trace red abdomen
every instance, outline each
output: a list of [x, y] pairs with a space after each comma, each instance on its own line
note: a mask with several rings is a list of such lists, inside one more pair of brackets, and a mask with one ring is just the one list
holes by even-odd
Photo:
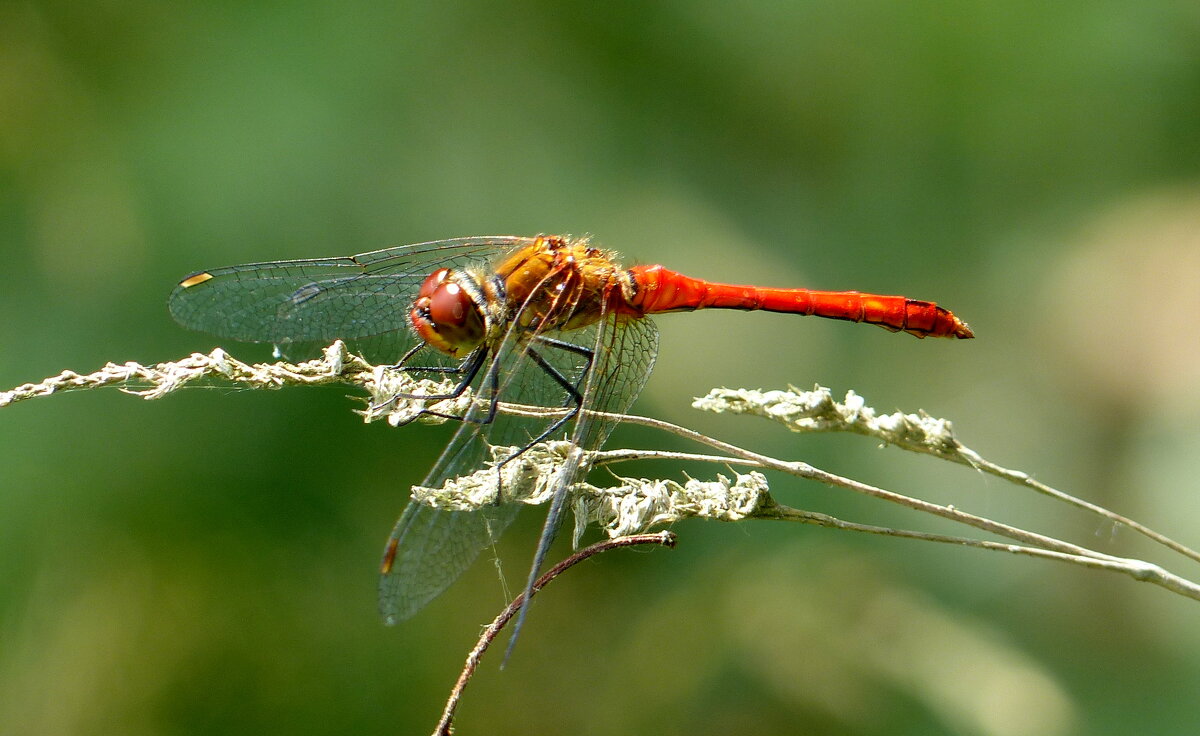
[[905, 297], [868, 294], [853, 291], [834, 292], [721, 284], [687, 277], [658, 265], [633, 267], [628, 272], [635, 286], [634, 294], [627, 301], [630, 308], [642, 314], [649, 314], [710, 308], [766, 311], [810, 315], [878, 325], [891, 331], [904, 331], [917, 336], [972, 338], [973, 334], [967, 325], [949, 311], [932, 302], [909, 299]]

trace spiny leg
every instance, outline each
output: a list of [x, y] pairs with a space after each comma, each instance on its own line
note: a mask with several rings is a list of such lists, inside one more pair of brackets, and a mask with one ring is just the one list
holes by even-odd
[[535, 339], [540, 344], [577, 354], [585, 358], [585, 363], [580, 372], [580, 376], [573, 386], [573, 390], [568, 389], [568, 395], [562, 404], [565, 408], [573, 399], [578, 403], [581, 399], [579, 388], [590, 372], [595, 356], [595, 351], [580, 345], [548, 337], [541, 336]]
[[[489, 393], [487, 414], [481, 418], [474, 416], [471, 411], [462, 416], [446, 414], [427, 409], [421, 409], [424, 415], [459, 421], [482, 424], [489, 424], [494, 420], [498, 404], [498, 361], [492, 361], [488, 369], [483, 387], [485, 392]], [[482, 346], [472, 353], [458, 369], [451, 368], [443, 371], [449, 373], [463, 373], [464, 377], [450, 393], [439, 395], [399, 395], [404, 398], [443, 400], [456, 398], [462, 394], [477, 376], [488, 353], [487, 348]], [[467, 361], [473, 362], [470, 366], [465, 365]]]
[[[442, 394], [423, 394], [397, 393], [384, 403], [371, 406], [372, 410], [382, 410], [399, 400], [411, 400], [438, 401], [457, 398], [462, 395], [477, 375], [487, 354], [486, 348], [482, 346], [473, 351], [457, 366], [436, 366], [408, 367], [407, 363], [425, 344], [420, 344], [408, 352], [397, 364], [388, 367], [389, 370], [405, 370], [409, 372], [441, 373], [462, 376], [459, 382], [450, 392]], [[453, 419], [459, 419], [456, 417], [422, 409], [423, 414]]]
[[527, 348], [526, 355], [560, 387], [565, 391], [566, 397], [561, 405], [565, 408], [574, 404], [566, 414], [552, 422], [548, 427], [511, 455], [498, 464], [497, 468], [501, 467], [552, 435], [564, 425], [577, 416], [582, 407], [583, 398], [579, 387], [586, 380], [594, 359], [594, 351], [579, 345], [551, 338], [541, 337], [535, 339], [541, 344], [583, 356], [587, 360], [574, 384], [532, 347]]

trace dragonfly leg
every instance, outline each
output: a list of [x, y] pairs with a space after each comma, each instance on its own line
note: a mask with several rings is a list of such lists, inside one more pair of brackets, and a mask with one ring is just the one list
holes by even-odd
[[530, 448], [549, 437], [578, 414], [582, 407], [583, 399], [580, 386], [586, 379], [593, 363], [594, 351], [584, 347], [563, 341], [539, 336], [536, 340], [541, 344], [583, 356], [587, 360], [574, 384], [539, 353], [531, 347], [527, 349], [527, 356], [562, 388], [567, 395], [563, 403], [564, 408], [574, 405], [567, 413], [550, 424], [547, 428], [517, 451], [499, 463], [498, 468], [518, 457]]
[[[406, 353], [399, 363], [388, 368], [413, 372], [429, 372], [462, 375], [461, 381], [449, 392], [442, 394], [420, 394], [398, 393], [386, 402], [371, 407], [374, 411], [382, 410], [398, 400], [415, 400], [437, 401], [456, 398], [464, 392], [477, 375], [488, 351], [482, 346], [474, 351], [457, 366], [443, 366], [411, 367], [407, 365], [409, 359], [426, 345], [421, 344]], [[447, 418], [459, 418], [428, 411], [421, 412], [433, 416], [443, 416]]]
[[[503, 466], [519, 457], [532, 447], [549, 437], [578, 414], [582, 406], [582, 396], [577, 384], [582, 383], [592, 362], [589, 356], [587, 365], [576, 383], [573, 383], [533, 348], [529, 346], [526, 350], [526, 356], [548, 375], [567, 393], [567, 399], [563, 406], [574, 403], [574, 407], [563, 416], [555, 420], [543, 431], [524, 445], [494, 465], [499, 478]], [[503, 493], [498, 482], [495, 504], [500, 505]], [[489, 418], [494, 415], [496, 408], [496, 397], [493, 393], [493, 401], [489, 414]], [[547, 341], [548, 346], [559, 346]]]
[[[429, 347], [427, 343], [421, 343], [409, 350], [398, 363], [386, 367], [390, 370], [403, 370], [407, 372], [454, 374], [463, 374], [469, 371], [468, 364], [476, 357], [476, 353], [486, 352], [485, 348], [481, 347], [471, 353], [456, 366], [431, 365], [427, 366], [409, 366], [409, 360], [422, 349]], [[456, 389], [460, 394], [462, 389]]]
[[[579, 388], [590, 372], [595, 354], [594, 350], [572, 343], [548, 337], [538, 337], [536, 342], [568, 352], [572, 352], [585, 358], [585, 363], [580, 372], [579, 379], [569, 388], [561, 382], [566, 379], [559, 374], [555, 381], [564, 386], [568, 395], [561, 406], [565, 407], [572, 403], [580, 404], [582, 400]], [[554, 370], [548, 365], [544, 369]]]
[[410, 359], [422, 349], [426, 347], [426, 343], [419, 342], [415, 345], [403, 355], [397, 363], [387, 366], [388, 370], [398, 370], [404, 368]]
[[[484, 383], [484, 391], [490, 393], [487, 415], [479, 418], [470, 413], [463, 416], [446, 414], [426, 409], [422, 409], [422, 414], [446, 419], [487, 425], [493, 421], [498, 408], [499, 362], [494, 360], [489, 367]], [[488, 352], [486, 348], [481, 346], [467, 358], [459, 369], [450, 369], [445, 372], [463, 372], [464, 378], [450, 394], [429, 396], [419, 395], [398, 395], [398, 398], [439, 399], [455, 398], [463, 393], [477, 375]], [[473, 365], [464, 368], [469, 361], [474, 361]]]

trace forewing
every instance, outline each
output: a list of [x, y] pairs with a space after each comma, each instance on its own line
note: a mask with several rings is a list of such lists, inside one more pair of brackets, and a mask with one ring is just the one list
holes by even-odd
[[[519, 417], [499, 412], [491, 422], [483, 423], [488, 409], [488, 372], [496, 377], [500, 402], [555, 408], [575, 405], [568, 391], [529, 358], [530, 335], [511, 330], [473, 386], [479, 398], [422, 485], [437, 488], [448, 479], [474, 472], [492, 458], [490, 446], [524, 447], [536, 439], [547, 440], [586, 437], [589, 442], [600, 443], [613, 426], [611, 420], [589, 420], [580, 426], [581, 417], [561, 425], [552, 434], [542, 436], [556, 418]], [[515, 518], [520, 505], [502, 504], [472, 512], [442, 511], [411, 501], [390, 535], [380, 582], [380, 610], [387, 622], [396, 622], [411, 616], [454, 582]], [[657, 351], [657, 333], [648, 319], [637, 324], [618, 325], [607, 319], [599, 325], [568, 332], [550, 332], [537, 335], [577, 349], [534, 342], [533, 347], [560, 377], [586, 393], [589, 384], [600, 409], [618, 412], [626, 410], [643, 385]], [[593, 349], [607, 334], [608, 350], [594, 364], [604, 374], [603, 381], [593, 372], [584, 373], [589, 361], [582, 353]], [[614, 348], [624, 355], [629, 372], [621, 369], [620, 356], [610, 353]]]
[[[498, 412], [491, 422], [484, 422], [493, 393], [499, 402], [565, 409], [577, 404], [567, 383], [582, 395], [583, 408], [621, 414], [627, 410], [645, 384], [657, 354], [658, 333], [650, 319], [627, 321], [605, 314], [597, 323], [582, 329], [533, 333], [522, 330], [516, 317], [472, 387], [478, 398], [454, 438], [421, 485], [438, 488], [447, 480], [475, 471], [491, 459], [491, 446], [525, 447], [534, 441], [570, 439], [585, 449], [599, 448], [615, 425], [615, 420], [591, 416], [585, 411], [555, 427], [556, 417], [522, 417]], [[508, 503], [474, 512], [439, 511], [410, 501], [389, 539], [380, 584], [380, 606], [386, 621], [393, 622], [409, 617], [449, 586], [513, 520], [519, 507]], [[536, 570], [561, 520], [563, 489], [588, 469], [580, 464], [560, 473], [547, 531], [538, 548]], [[535, 349], [544, 366], [533, 359], [528, 350]]]
[[[393, 623], [412, 616], [457, 579], [469, 567], [483, 549], [493, 544], [517, 515], [519, 504], [501, 504], [470, 512], [441, 511], [411, 500], [394, 527], [386, 548], [380, 583], [380, 610], [386, 622]], [[562, 406], [569, 394], [546, 375], [524, 352], [527, 346], [514, 331], [503, 341], [472, 386], [477, 398], [455, 435], [421, 485], [436, 489], [448, 480], [477, 471], [492, 459], [491, 446], [524, 447], [550, 426], [554, 419], [511, 416], [500, 412], [489, 422], [485, 422], [492, 390], [488, 376], [496, 376], [498, 401], [539, 406]], [[573, 380], [579, 381], [582, 356], [567, 354], [565, 359], [559, 356], [547, 357]], [[566, 439], [571, 425], [565, 425], [547, 439]]]
[[[515, 518], [520, 506], [516, 504], [501, 504], [470, 512], [444, 511], [411, 500], [395, 525], [386, 547], [380, 581], [380, 610], [386, 622], [393, 623], [412, 616], [451, 584], [469, 567], [483, 549], [492, 545]], [[547, 426], [548, 420], [498, 414], [487, 423], [490, 392], [488, 375], [502, 376], [521, 375], [530, 370], [538, 371], [515, 345], [506, 342], [483, 369], [471, 388], [479, 399], [468, 412], [451, 441], [420, 485], [431, 488], [441, 487], [446, 481], [479, 470], [492, 458], [491, 446], [524, 447]], [[515, 384], [503, 384], [498, 400], [516, 403], [545, 398], [551, 391], [533, 381], [520, 380]], [[565, 394], [560, 388], [550, 405], [560, 404]], [[559, 430], [559, 437], [565, 436], [565, 430]], [[529, 390], [517, 391], [522, 385]]]
[[303, 346], [294, 357], [304, 357], [304, 347], [325, 345], [339, 338], [366, 352], [369, 359], [384, 361], [396, 360], [416, 339], [409, 329], [407, 313], [417, 290], [428, 274], [440, 267], [460, 267], [479, 260], [490, 260], [532, 239], [513, 236], [480, 236], [401, 246], [345, 257], [256, 263], [198, 272], [181, 281], [169, 297], [170, 313], [184, 326], [233, 340], [274, 344], [281, 347]]
[[579, 451], [573, 453], [559, 471], [548, 512], [523, 591], [524, 602], [513, 626], [508, 648], [510, 654], [527, 615], [534, 584], [565, 516], [570, 485], [587, 474], [591, 464], [584, 451], [600, 448], [618, 421], [614, 418], [597, 416], [593, 412], [624, 414], [642, 390], [657, 357], [658, 335], [656, 328], [648, 318], [630, 321], [608, 314], [595, 326], [590, 344], [595, 357], [583, 386], [582, 406], [586, 409], [575, 418], [570, 437], [572, 443]]

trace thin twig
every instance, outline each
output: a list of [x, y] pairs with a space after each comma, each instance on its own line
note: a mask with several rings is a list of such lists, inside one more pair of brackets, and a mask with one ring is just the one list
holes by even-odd
[[1200, 552], [1122, 515], [1037, 481], [1024, 472], [1005, 468], [989, 461], [957, 439], [951, 422], [923, 414], [890, 413], [880, 415], [852, 390], [847, 392], [844, 401], [836, 401], [828, 388], [817, 386], [811, 391], [755, 391], [743, 389], [715, 389], [692, 403], [694, 408], [720, 413], [743, 413], [770, 419], [796, 432], [817, 432], [844, 431], [875, 438], [900, 449], [927, 454], [977, 469], [1119, 524], [1193, 560], [1200, 562]]
[[660, 429], [750, 461], [760, 467], [771, 469], [834, 486], [841, 487], [975, 527], [985, 531], [1036, 546], [1069, 554], [1112, 560], [1117, 558], [1050, 537], [1014, 527], [961, 511], [953, 507], [931, 503], [840, 476], [799, 461], [783, 461], [753, 452], [666, 421], [635, 415], [619, 415], [622, 422]]
[[[1026, 544], [1012, 544], [853, 523], [822, 514], [794, 509], [778, 503], [771, 495], [761, 474], [751, 473], [732, 480], [719, 475], [715, 481], [702, 482], [689, 479], [685, 486], [670, 481], [637, 479], [617, 476], [621, 484], [613, 488], [598, 488], [582, 482], [575, 484], [577, 525], [576, 536], [582, 532], [581, 524], [594, 521], [611, 534], [630, 533], [653, 525], [697, 517], [727, 521], [746, 519], [793, 521], [839, 529], [959, 545], [1068, 562], [1095, 569], [1117, 572], [1200, 601], [1200, 585], [1146, 561], [1107, 555], [1019, 529], [1007, 536]], [[729, 465], [743, 465], [792, 472], [794, 464], [763, 458], [745, 458], [691, 454], [688, 458]], [[676, 459], [680, 453], [643, 450], [619, 450], [593, 453], [595, 464], [630, 459]], [[920, 511], [931, 505], [953, 519], [979, 520], [950, 507], [932, 505], [842, 478], [839, 486], [869, 490], [869, 494], [892, 500], [894, 495], [915, 503]], [[538, 472], [552, 475], [555, 454], [531, 450], [533, 462], [547, 464]], [[449, 493], [440, 498], [429, 496], [421, 499], [435, 505], [448, 503]], [[494, 497], [494, 489], [481, 496], [485, 499]], [[813, 478], [813, 473], [802, 473], [802, 477]]]
[[[446, 393], [431, 381], [414, 381], [401, 372], [367, 364], [338, 342], [325, 349], [323, 359], [302, 363], [244, 364], [221, 350], [147, 367], [135, 363], [111, 364], [85, 377], [69, 371], [36, 384], [28, 384], [0, 393], [0, 406], [62, 391], [117, 385], [146, 399], [160, 398], [180, 388], [213, 379], [254, 388], [340, 383], [363, 387], [373, 398], [363, 414], [366, 421], [383, 418], [395, 425], [418, 419], [435, 422], [466, 410], [474, 399], [467, 391], [452, 403], [427, 405], [423, 399], [392, 400], [397, 395]], [[1126, 526], [1183, 555], [1200, 562], [1200, 553], [1128, 518], [1031, 479], [1028, 474], [991, 463], [957, 441], [950, 422], [923, 414], [877, 414], [857, 395], [848, 391], [845, 402], [835, 402], [827, 388], [808, 392], [752, 392], [722, 389], [695, 403], [700, 408], [758, 414], [780, 422], [796, 431], [848, 431], [876, 438], [896, 446], [960, 463], [1034, 490]], [[620, 451], [597, 454], [597, 463], [652, 457], [703, 461], [768, 468], [868, 495], [965, 524], [1043, 550], [1046, 556], [1119, 571], [1189, 597], [1200, 599], [1200, 587], [1149, 563], [1112, 556], [960, 511], [954, 507], [933, 504], [824, 471], [802, 462], [787, 462], [761, 455], [664, 421], [644, 417], [585, 411], [589, 415], [660, 429], [728, 453], [727, 457], [687, 453]], [[558, 417], [565, 409], [500, 403], [500, 412], [525, 416]], [[975, 546], [1012, 551], [1027, 547], [982, 542]], [[917, 532], [894, 535], [916, 537]]]
[[[620, 421], [659, 429], [712, 447], [744, 460], [747, 465], [771, 469], [828, 484], [841, 487], [965, 524], [1033, 546], [1027, 547], [990, 543], [965, 545], [1014, 552], [1039, 548], [1045, 553], [1036, 555], [1126, 574], [1137, 580], [1151, 583], [1194, 600], [1200, 600], [1200, 585], [1148, 562], [1113, 556], [963, 512], [951, 506], [944, 506], [923, 501], [824, 471], [802, 462], [780, 461], [736, 446], [671, 423], [647, 417], [623, 414]], [[950, 537], [939, 539], [931, 535], [928, 540], [964, 544], [969, 540]], [[894, 536], [920, 538], [920, 532], [900, 532]], [[829, 525], [848, 529], [856, 525], [841, 521]], [[737, 462], [727, 458], [720, 458], [721, 463]], [[870, 527], [859, 525], [858, 531], [865, 531]], [[643, 457], [647, 454], [635, 452], [633, 456]], [[873, 533], [887, 533], [878, 527]]]
[[907, 530], [890, 528], [845, 521], [826, 514], [795, 509], [779, 504], [765, 505], [754, 518], [792, 521], [836, 529], [984, 549], [1066, 562], [1090, 568], [1125, 574], [1137, 580], [1151, 583], [1194, 600], [1200, 600], [1200, 586], [1151, 563], [1125, 558], [1111, 558], [1105, 559], [1033, 547]]
[[[526, 596], [522, 593], [517, 595], [483, 632], [475, 646], [468, 655], [458, 679], [453, 687], [441, 718], [433, 732], [433, 736], [449, 736], [452, 731], [452, 722], [466, 686], [476, 670], [483, 655], [504, 627], [521, 608]], [[531, 598], [550, 582], [571, 567], [595, 555], [615, 548], [648, 544], [655, 544], [671, 548], [675, 546], [677, 539], [675, 533], [665, 531], [657, 533], [634, 535], [603, 540], [578, 551], [558, 563], [535, 581], [530, 590]]]
[[984, 459], [972, 450], [963, 446], [963, 454], [969, 453], [973, 458], [969, 461], [950, 458], [956, 462], [960, 462], [992, 475], [1029, 488], [1037, 492], [1085, 510], [1126, 527], [1158, 543], [1195, 561], [1200, 562], [1200, 552], [1195, 550], [1132, 519], [1059, 490], [1034, 479], [1026, 473], [1002, 467]]
[[592, 456], [592, 467], [600, 467], [614, 463], [648, 459], [661, 460], [706, 462], [733, 464], [756, 467], [762, 467], [759, 463], [743, 458], [736, 457], [669, 451], [629, 449], [624, 448], [612, 450], [594, 452]]
[[[1018, 545], [848, 522], [825, 514], [794, 509], [777, 502], [763, 487], [757, 502], [742, 501], [738, 506], [749, 510], [744, 515], [735, 516], [707, 513], [705, 508], [692, 508], [685, 504], [681, 506], [672, 498], [673, 509], [655, 509], [656, 518], [676, 520], [692, 516], [723, 520], [750, 519], [793, 521], [844, 530], [952, 544], [1068, 562], [1091, 568], [1121, 573], [1140, 581], [1149, 582], [1194, 600], [1200, 600], [1200, 585], [1146, 561], [1105, 555], [1089, 550], [1084, 554], [1071, 552], [1067, 546], [1049, 549], [1042, 545]], [[655, 452], [646, 450], [617, 450], [595, 453], [595, 464], [630, 459], [649, 459], [657, 457]], [[719, 456], [691, 455], [689, 459], [732, 465], [772, 467], [757, 460]], [[734, 486], [726, 484], [722, 492], [720, 483], [708, 483], [705, 488], [717, 487], [716, 492], [708, 494], [698, 502], [712, 506], [719, 504], [719, 493], [732, 493]], [[618, 476], [628, 493], [635, 492], [638, 482]], [[581, 484], [581, 493], [597, 494], [599, 490]], [[675, 460], [677, 453], [664, 452], [658, 457]], [[606, 492], [617, 489], [602, 489]]]

